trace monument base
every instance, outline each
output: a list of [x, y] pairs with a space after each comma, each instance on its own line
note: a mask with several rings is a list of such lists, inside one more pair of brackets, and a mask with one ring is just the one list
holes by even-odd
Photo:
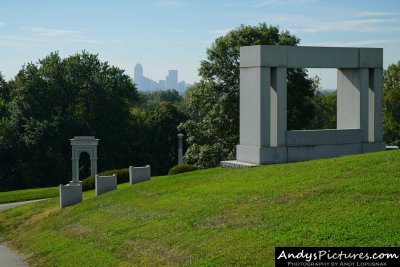
[[77, 186], [82, 184], [82, 182], [80, 181], [72, 181], [72, 180], [66, 185]]
[[257, 147], [238, 145], [237, 148], [237, 161], [225, 161], [221, 162], [221, 167], [227, 167], [236, 168], [236, 165], [246, 166], [246, 164], [254, 165], [254, 166], [278, 163], [295, 162], [318, 159], [338, 157], [347, 155], [367, 153], [383, 151], [385, 150], [385, 142], [377, 142], [375, 143], [362, 143], [340, 144], [308, 145], [289, 146], [272, 148], [268, 147]]
[[287, 162], [287, 147], [259, 147], [253, 146], [237, 145], [237, 161], [242, 162], [253, 163], [251, 164], [261, 165]]
[[233, 168], [237, 169], [246, 168], [258, 167], [260, 165], [245, 162], [235, 161], [237, 160], [234, 160], [230, 161], [221, 161], [220, 166], [223, 168]]

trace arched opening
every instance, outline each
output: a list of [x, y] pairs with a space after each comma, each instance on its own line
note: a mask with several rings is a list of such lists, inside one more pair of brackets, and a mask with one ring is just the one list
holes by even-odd
[[70, 184], [79, 184], [80, 177], [84, 178], [90, 175], [94, 176], [97, 172], [97, 147], [99, 139], [97, 139], [93, 136], [75, 136], [74, 139], [70, 139], [72, 148], [72, 179]]
[[79, 177], [81, 181], [85, 178], [91, 175], [91, 162], [89, 153], [84, 151], [85, 152], [81, 152], [79, 156]]

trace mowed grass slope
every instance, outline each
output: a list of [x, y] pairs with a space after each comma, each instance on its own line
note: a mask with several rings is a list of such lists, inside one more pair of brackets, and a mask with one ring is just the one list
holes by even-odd
[[400, 246], [400, 150], [330, 159], [238, 170], [217, 168], [171, 176], [155, 177], [149, 182], [134, 185], [122, 184], [118, 190], [93, 198], [93, 191], [84, 194], [85, 201], [78, 205], [60, 210], [57, 199], [31, 204], [0, 213], [0, 234], [9, 245], [19, 251], [32, 266], [149, 266], [172, 265], [217, 266], [247, 265], [260, 266], [274, 266], [274, 246]]

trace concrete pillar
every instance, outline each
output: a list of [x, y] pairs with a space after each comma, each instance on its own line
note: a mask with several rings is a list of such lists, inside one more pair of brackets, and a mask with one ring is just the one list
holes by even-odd
[[368, 131], [370, 123], [369, 102], [369, 73], [368, 68], [360, 68], [359, 71], [360, 89], [359, 87], [360, 93], [360, 128], [362, 131], [362, 142], [368, 142], [369, 138], [369, 131]]
[[287, 69], [282, 67], [277, 68], [273, 67], [271, 70], [270, 102], [270, 147], [286, 146], [287, 117], [287, 81], [286, 83], [287, 75]]
[[97, 174], [97, 159], [98, 161], [97, 154], [97, 147], [93, 147], [90, 155], [91, 165], [91, 176], [93, 176]]
[[360, 77], [360, 73], [358, 69], [346, 69], [342, 68], [338, 69], [337, 76], [337, 129], [360, 129], [361, 124], [360, 119]]
[[[382, 142], [382, 116], [383, 94], [383, 68], [375, 68], [369, 70], [370, 76], [369, 82], [370, 100], [370, 106], [373, 107], [373, 117], [371, 119], [371, 124], [373, 124], [373, 128], [370, 129], [373, 131], [372, 138], [372, 142]], [[372, 97], [373, 94], [373, 99]]]
[[178, 136], [178, 165], [182, 165], [183, 163], [183, 147], [182, 140], [184, 136], [182, 133], [180, 133], [176, 136]]
[[240, 145], [258, 147], [270, 146], [270, 111], [270, 90], [269, 90], [271, 82], [271, 68], [267, 67], [254, 67], [250, 68], [241, 68], [240, 73]]
[[286, 161], [286, 142], [287, 120], [287, 69], [284, 67], [263, 67], [255, 66], [253, 67], [241, 67], [240, 72], [240, 143], [237, 147], [237, 160], [255, 164], [261, 164], [282, 162]]
[[362, 143], [382, 142], [382, 69], [378, 68], [361, 68], [357, 69], [338, 69], [337, 109], [337, 129], [362, 129]]
[[[71, 158], [72, 162], [72, 179], [70, 183], [71, 184], [79, 184], [79, 157], [74, 156], [74, 157]], [[76, 154], [75, 152], [74, 154]]]

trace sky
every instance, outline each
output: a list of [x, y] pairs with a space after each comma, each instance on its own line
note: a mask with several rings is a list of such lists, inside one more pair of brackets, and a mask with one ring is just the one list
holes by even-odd
[[[100, 59], [123, 69], [132, 77], [134, 65], [138, 62], [142, 64], [145, 76], [157, 80], [165, 79], [169, 69], [179, 69], [179, 79], [190, 83], [199, 82], [198, 69], [201, 61], [207, 58], [206, 52], [214, 40], [241, 25], [257, 25], [264, 22], [268, 25], [277, 26], [282, 30], [287, 30], [301, 39], [300, 45], [315, 46], [378, 47], [384, 49], [384, 67], [400, 61], [400, 0], [242, 0], [238, 1], [210, 0], [193, 1], [179, 0], [57, 0], [0, 0], [0, 71], [7, 80], [12, 79], [25, 63], [37, 61], [57, 50], [63, 58], [85, 50], [91, 53], [98, 54]], [[311, 69], [308, 74], [321, 76], [321, 86], [327, 89], [336, 87], [336, 73], [334, 69]]]

